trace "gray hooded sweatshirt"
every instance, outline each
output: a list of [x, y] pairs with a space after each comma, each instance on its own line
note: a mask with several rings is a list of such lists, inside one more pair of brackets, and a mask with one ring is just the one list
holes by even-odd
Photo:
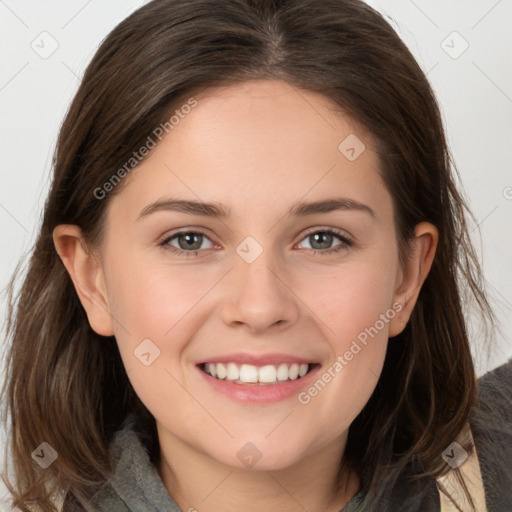
[[[487, 512], [512, 512], [512, 360], [482, 377], [478, 383], [478, 407], [474, 409], [469, 421], [478, 456], [485, 494]], [[80, 504], [70, 495], [66, 498], [62, 511], [67, 512], [83, 510], [103, 512], [182, 512], [170, 496], [134, 427], [134, 419], [130, 416], [125, 422], [122, 429], [115, 434], [111, 447], [115, 475], [92, 496], [88, 505]], [[440, 502], [436, 483], [433, 478], [424, 481], [421, 492], [414, 490], [404, 481], [398, 481], [391, 489], [387, 489], [376, 512], [395, 512], [408, 500], [407, 512], [440, 512]], [[358, 512], [364, 495], [362, 488], [340, 512]]]

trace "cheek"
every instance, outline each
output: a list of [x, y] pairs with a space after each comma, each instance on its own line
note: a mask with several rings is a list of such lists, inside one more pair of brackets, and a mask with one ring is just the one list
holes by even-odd
[[332, 421], [333, 429], [337, 429], [341, 425], [348, 426], [364, 407], [374, 390], [381, 372], [387, 350], [389, 322], [398, 314], [392, 304], [396, 269], [392, 256], [386, 262], [384, 254], [380, 264], [369, 262], [348, 268], [346, 272], [341, 270], [334, 275], [318, 279], [315, 284], [324, 292], [310, 295], [310, 300], [314, 301], [316, 296], [316, 304], [312, 309], [319, 312], [319, 316], [325, 326], [323, 332], [330, 345], [330, 360], [324, 368], [315, 383], [299, 397], [300, 403], [310, 406], [315, 410], [314, 416]]
[[185, 349], [194, 329], [189, 320], [198, 308], [193, 309], [212, 285], [203, 273], [200, 278], [197, 273], [185, 272], [180, 268], [146, 260], [142, 257], [125, 257], [122, 263], [111, 265], [108, 272], [109, 294], [109, 304], [115, 321], [115, 335], [121, 356], [129, 379], [137, 395], [155, 417], [159, 417], [164, 406], [177, 407], [184, 414], [193, 406], [187, 402], [187, 397], [178, 383], [184, 381], [181, 366], [182, 353]]
[[396, 266], [392, 257], [386, 258], [383, 254], [383, 261], [378, 264], [370, 260], [362, 261], [355, 265], [348, 265], [330, 273], [317, 273], [314, 280], [314, 287], [304, 285], [303, 295], [326, 327], [324, 331], [334, 348], [338, 351], [345, 351], [353, 339], [376, 324], [382, 339], [387, 339], [389, 317], [383, 326], [379, 320], [383, 314], [394, 315], [392, 306], [396, 274]]
[[119, 333], [122, 338], [128, 330], [133, 341], [149, 338], [154, 339], [165, 345], [172, 336], [176, 326], [192, 311], [215, 282], [216, 276], [205, 271], [195, 271], [187, 270], [177, 265], [167, 265], [162, 263], [162, 259], [155, 261], [142, 256], [124, 260], [122, 265], [112, 265], [109, 274], [109, 301], [114, 318], [125, 327], [126, 331], [121, 329]]
[[194, 334], [207, 320], [207, 311], [203, 310], [204, 298], [219, 280], [219, 270], [203, 268], [199, 271], [179, 265], [167, 264], [162, 257], [152, 258], [142, 254], [130, 254], [126, 251], [122, 261], [111, 260], [107, 268], [109, 303], [112, 315], [115, 319], [115, 336], [126, 371], [137, 394], [154, 414], [161, 403], [169, 403], [169, 395], [182, 408], [181, 397], [183, 393], [176, 381], [183, 382], [185, 373], [182, 365], [186, 363], [183, 355]]

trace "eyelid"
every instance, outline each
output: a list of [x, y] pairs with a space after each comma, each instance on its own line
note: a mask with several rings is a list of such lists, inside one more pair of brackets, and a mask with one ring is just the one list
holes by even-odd
[[193, 233], [194, 234], [200, 234], [209, 239], [216, 245], [221, 245], [214, 241], [212, 235], [208, 231], [203, 228], [197, 228], [193, 227], [187, 228], [178, 228], [169, 232], [167, 232], [161, 236], [157, 240], [157, 244], [161, 244], [178, 235]]
[[343, 239], [352, 243], [354, 242], [354, 238], [348, 233], [345, 230], [324, 226], [309, 228], [301, 239], [301, 241], [309, 235], [313, 233], [324, 232], [331, 233], [339, 237], [343, 240]]
[[219, 244], [213, 240], [211, 236], [206, 233], [201, 229], [197, 228], [189, 228], [183, 229], [181, 228], [171, 233], [167, 233], [162, 237], [159, 238], [157, 243], [158, 247], [184, 257], [197, 256], [201, 257], [208, 254], [209, 249], [184, 250], [170, 245], [170, 240], [185, 234], [199, 234], [211, 241], [214, 246], [219, 246]]
[[[180, 235], [187, 234], [198, 234], [203, 236], [209, 240], [215, 245], [220, 245], [208, 234], [201, 228], [189, 227], [191, 228], [180, 228], [159, 238], [158, 245], [173, 252], [187, 256], [196, 255], [199, 253], [204, 253], [207, 249], [200, 249], [188, 251], [171, 246], [168, 242], [172, 239]], [[353, 237], [344, 231], [339, 229], [330, 227], [315, 226], [310, 228], [303, 234], [298, 243], [300, 243], [310, 235], [314, 233], [326, 233], [331, 234], [338, 238], [342, 243], [337, 246], [325, 250], [315, 249], [306, 249], [316, 254], [333, 254], [343, 246], [350, 247], [354, 242]]]

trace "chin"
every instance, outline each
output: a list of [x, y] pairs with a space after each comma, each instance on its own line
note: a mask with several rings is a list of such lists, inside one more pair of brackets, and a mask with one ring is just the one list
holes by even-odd
[[256, 441], [253, 442], [249, 441], [236, 443], [236, 447], [233, 448], [235, 452], [235, 458], [232, 457], [233, 452], [227, 453], [223, 453], [217, 460], [222, 463], [234, 468], [236, 470], [261, 471], [275, 471], [284, 470], [298, 463], [305, 455], [303, 452], [304, 445], [297, 446], [295, 451], [292, 446], [287, 446], [285, 451], [277, 449], [279, 445], [282, 449], [282, 442], [271, 443], [268, 440], [260, 442]]

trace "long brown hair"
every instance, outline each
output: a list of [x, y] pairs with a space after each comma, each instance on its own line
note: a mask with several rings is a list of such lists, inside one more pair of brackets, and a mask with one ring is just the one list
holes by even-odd
[[[423, 286], [407, 327], [389, 346], [380, 381], [366, 406], [350, 427], [344, 463], [361, 476], [367, 493], [363, 510], [375, 510], [385, 484], [407, 475], [412, 483], [424, 477], [440, 475], [447, 468], [440, 455], [465, 427], [476, 398], [475, 374], [463, 309], [464, 293], [472, 295], [484, 317], [492, 322], [492, 312], [483, 290], [481, 270], [467, 231], [468, 207], [458, 189], [437, 103], [427, 78], [403, 42], [380, 14], [360, 0], [153, 0], [129, 16], [106, 37], [90, 63], [61, 128], [53, 160], [53, 178], [39, 233], [21, 288], [15, 296], [12, 278], [7, 334], [10, 342], [7, 376], [4, 389], [10, 420], [14, 504], [24, 511], [37, 504], [42, 511], [55, 510], [50, 498], [57, 491], [85, 498], [110, 474], [109, 442], [128, 414], [135, 411], [147, 421], [149, 437], [155, 436], [150, 417], [128, 381], [114, 338], [104, 338], [92, 330], [71, 281], [54, 247], [52, 231], [59, 224], [78, 224], [91, 247], [100, 242], [108, 199], [122, 190], [123, 181], [101, 199], [96, 193], [186, 98], [211, 87], [261, 78], [283, 79], [298, 89], [322, 93], [367, 129], [377, 142], [383, 177], [393, 199], [401, 260], [405, 260], [415, 224], [428, 220], [439, 229], [439, 242], [433, 266]], [[42, 442], [50, 443], [59, 456], [48, 469], [40, 469], [30, 454]]]

